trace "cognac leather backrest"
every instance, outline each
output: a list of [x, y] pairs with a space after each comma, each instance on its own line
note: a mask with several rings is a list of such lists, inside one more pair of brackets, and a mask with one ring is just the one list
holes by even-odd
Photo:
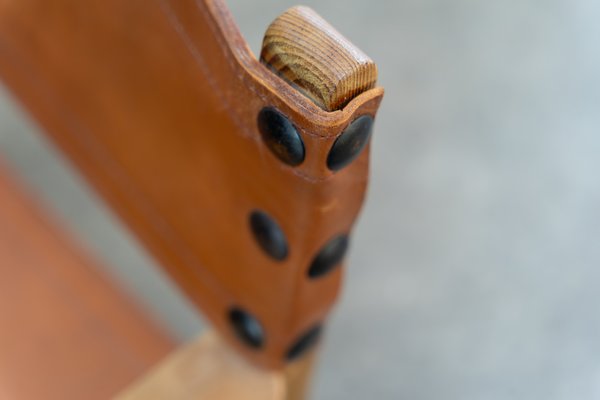
[[[328, 112], [261, 63], [251, 53], [222, 2], [186, 0], [89, 0], [4, 0], [0, 2], [0, 76], [50, 136], [160, 262], [162, 266], [233, 346], [261, 366], [280, 367], [301, 338], [323, 323], [337, 295], [343, 268], [336, 268], [314, 280], [307, 271], [324, 246], [341, 235], [349, 235], [363, 201], [368, 175], [368, 147], [352, 162], [336, 171], [328, 168], [328, 156], [335, 141], [360, 116], [374, 117], [383, 93], [381, 88], [371, 88], [346, 101], [342, 109]], [[292, 125], [303, 142], [304, 157], [296, 166], [285, 162], [265, 143], [257, 122], [263, 109], [274, 110]], [[273, 258], [259, 244], [250, 218], [258, 210], [282, 233], [287, 249], [284, 259]], [[260, 344], [249, 342], [240, 329], [260, 330]]]
[[11, 178], [0, 161], [0, 400], [40, 400], [103, 400], [110, 398], [164, 357], [174, 345], [160, 329], [146, 317], [118, 287], [100, 274], [98, 263], [86, 254], [74, 240], [41, 212], [40, 208]]

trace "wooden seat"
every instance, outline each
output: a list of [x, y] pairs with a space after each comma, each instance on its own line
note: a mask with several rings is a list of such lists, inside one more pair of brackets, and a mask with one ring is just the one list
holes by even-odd
[[92, 260], [66, 235], [49, 221], [23, 192], [9, 177], [6, 170], [0, 169], [0, 399], [61, 399], [108, 399], [158, 361], [172, 348], [173, 344], [159, 328], [143, 315], [127, 296], [98, 272]]

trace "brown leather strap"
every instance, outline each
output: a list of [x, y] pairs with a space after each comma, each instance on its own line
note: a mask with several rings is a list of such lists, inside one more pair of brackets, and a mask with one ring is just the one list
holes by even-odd
[[[314, 259], [333, 238], [350, 233], [363, 200], [368, 175], [368, 147], [348, 166], [338, 170], [327, 165], [333, 143], [359, 116], [374, 116], [383, 94], [382, 88], [369, 89], [349, 102], [342, 110], [327, 113], [264, 66], [252, 55], [221, 1], [171, 0], [107, 0], [95, 1], [65, 0], [5, 0], [0, 3], [0, 75], [49, 134], [157, 258], [175, 280], [229, 342], [255, 362], [268, 367], [280, 367], [306, 338], [314, 339], [337, 295], [343, 269], [337, 268], [319, 279], [309, 279], [308, 270]], [[301, 164], [293, 166], [282, 162], [263, 140], [256, 121], [264, 107], [273, 108], [291, 123], [302, 139], [304, 152]], [[282, 230], [289, 250], [283, 262], [263, 252], [250, 228], [250, 216], [255, 209], [266, 213]], [[264, 338], [259, 349], [239, 339], [239, 314], [231, 313], [240, 309], [260, 324]]]

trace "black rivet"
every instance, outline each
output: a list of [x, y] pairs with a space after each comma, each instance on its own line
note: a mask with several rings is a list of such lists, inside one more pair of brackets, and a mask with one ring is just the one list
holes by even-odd
[[304, 161], [305, 155], [305, 151], [303, 141], [293, 124], [282, 114], [274, 108], [270, 107], [265, 107], [260, 112], [258, 116], [258, 126], [264, 141], [271, 151], [282, 161], [292, 166], [300, 165]]
[[279, 261], [283, 260], [287, 257], [288, 253], [287, 241], [285, 235], [275, 220], [263, 211], [256, 210], [251, 213], [249, 220], [251, 229], [257, 242], [262, 249], [273, 258]]
[[261, 325], [256, 318], [246, 311], [240, 308], [235, 307], [230, 310], [228, 317], [233, 329], [240, 340], [241, 339], [247, 346], [258, 349], [262, 347], [265, 339], [264, 331]]
[[289, 349], [286, 354], [286, 360], [291, 361], [296, 360], [304, 354], [317, 343], [319, 339], [322, 332], [322, 325], [317, 325], [302, 335]]
[[357, 157], [365, 146], [370, 138], [373, 124], [373, 118], [367, 115], [363, 115], [352, 122], [340, 136], [335, 141], [331, 149], [327, 159], [327, 165], [330, 170], [335, 171], [339, 170], [347, 165]]
[[331, 240], [324, 246], [321, 249], [313, 260], [308, 272], [308, 276], [311, 278], [318, 278], [328, 273], [342, 261], [347, 250], [349, 243], [348, 235], [340, 235]]

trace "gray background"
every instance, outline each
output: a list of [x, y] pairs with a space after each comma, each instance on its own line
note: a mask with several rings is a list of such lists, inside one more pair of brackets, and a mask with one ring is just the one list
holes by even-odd
[[[600, 169], [600, 2], [593, 0], [513, 0], [491, 1], [459, 0], [350, 1], [306, 1], [378, 63], [381, 83], [387, 90], [373, 137], [372, 177], [368, 201], [355, 234], [344, 294], [332, 318], [314, 388], [314, 399], [478, 399], [600, 399], [600, 321], [598, 284], [600, 277], [600, 184], [598, 176]], [[37, 128], [3, 90], [0, 96], [0, 152], [84, 241], [88, 248], [111, 265], [111, 273], [180, 339], [192, 337], [202, 325], [187, 304], [161, 275], [148, 257], [46, 143], [36, 135]], [[265, 28], [274, 17], [295, 3], [291, 1], [228, 1], [255, 53]]]

